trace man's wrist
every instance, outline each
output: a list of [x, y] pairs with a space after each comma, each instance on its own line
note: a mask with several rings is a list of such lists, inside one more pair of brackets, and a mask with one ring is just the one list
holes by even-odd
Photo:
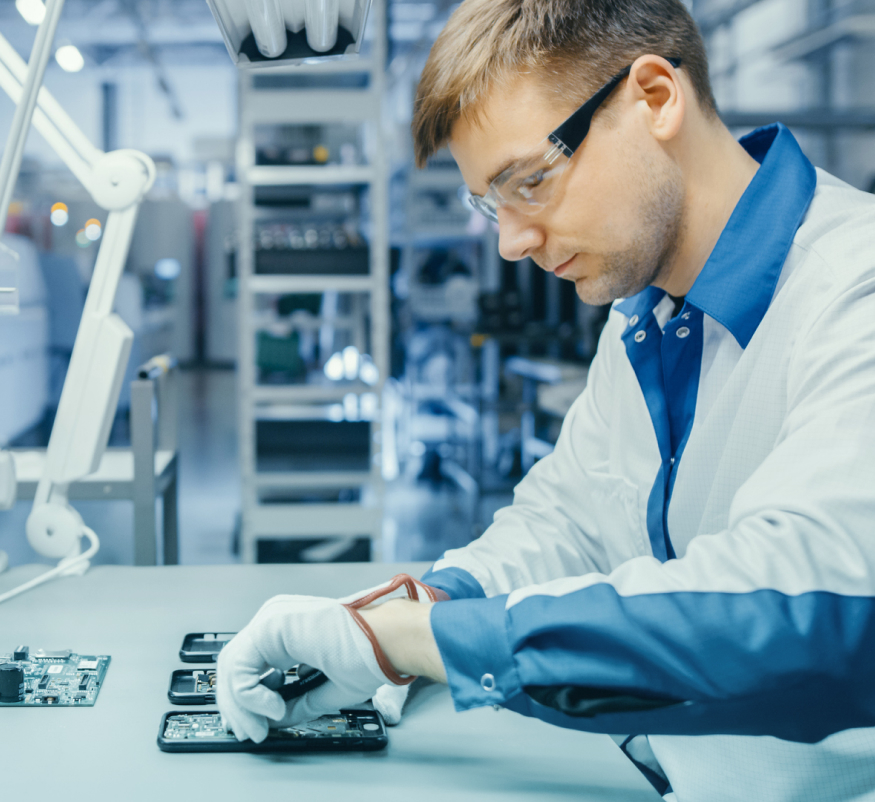
[[372, 608], [358, 611], [372, 630], [390, 663], [399, 674], [424, 676], [446, 684], [446, 673], [431, 629], [430, 618], [432, 603], [415, 603], [402, 599], [397, 599]]

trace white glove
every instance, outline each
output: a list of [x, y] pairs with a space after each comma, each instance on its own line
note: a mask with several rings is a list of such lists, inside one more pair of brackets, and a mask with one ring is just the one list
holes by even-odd
[[[347, 607], [336, 600], [303, 596], [277, 596], [265, 603], [250, 623], [233, 638], [220, 653], [217, 668], [217, 702], [225, 724], [241, 740], [249, 738], [259, 743], [268, 735], [269, 719], [283, 726], [292, 726], [367, 700], [391, 677], [380, 667], [371, 641]], [[260, 684], [260, 678], [269, 667], [284, 671], [299, 663], [304, 663], [325, 673], [330, 681], [300, 697], [286, 703], [278, 693]], [[385, 664], [399, 685], [406, 681]]]
[[395, 726], [400, 723], [403, 708], [406, 702], [410, 689], [410, 684], [399, 686], [389, 684], [384, 684], [377, 689], [372, 699], [373, 706], [382, 716], [386, 724], [390, 726]]
[[[385, 683], [398, 691], [416, 677], [401, 677], [393, 669], [357, 610], [391, 598], [404, 597], [425, 601], [449, 598], [443, 592], [424, 585], [406, 575], [399, 575], [392, 580], [368, 591], [340, 600], [301, 596], [277, 596], [265, 603], [250, 623], [228, 643], [220, 653], [217, 669], [217, 702], [225, 724], [241, 741], [248, 737], [259, 743], [267, 736], [270, 718], [281, 726], [292, 726], [367, 700]], [[330, 681], [298, 698], [286, 703], [279, 694], [260, 684], [259, 679], [269, 667], [284, 671], [300, 662], [324, 672]], [[387, 709], [396, 724], [407, 692], [394, 698], [395, 715]]]

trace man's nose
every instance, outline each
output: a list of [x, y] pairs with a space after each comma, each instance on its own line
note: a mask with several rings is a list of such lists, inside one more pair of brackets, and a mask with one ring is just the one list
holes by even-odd
[[519, 261], [529, 256], [544, 244], [544, 235], [542, 229], [534, 223], [533, 218], [525, 216], [510, 208], [500, 207], [498, 211], [499, 233], [499, 252], [506, 261]]

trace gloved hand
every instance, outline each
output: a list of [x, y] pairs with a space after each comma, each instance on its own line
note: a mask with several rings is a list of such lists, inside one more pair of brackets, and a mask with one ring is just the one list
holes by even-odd
[[[399, 677], [386, 658], [369, 628], [357, 611], [376, 602], [405, 595], [412, 599], [427, 601], [447, 596], [405, 575], [400, 575], [384, 585], [342, 600], [302, 596], [277, 596], [265, 603], [250, 623], [233, 638], [220, 653], [217, 669], [217, 702], [225, 724], [241, 740], [249, 738], [259, 743], [267, 736], [270, 718], [281, 726], [292, 726], [371, 698], [380, 686], [404, 687], [416, 677]], [[260, 684], [259, 679], [268, 667], [284, 671], [300, 662], [325, 672], [329, 679], [327, 683], [287, 703], [277, 693]]]

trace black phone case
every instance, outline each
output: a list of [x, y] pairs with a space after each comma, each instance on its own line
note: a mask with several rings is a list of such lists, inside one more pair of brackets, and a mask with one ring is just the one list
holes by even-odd
[[221, 632], [191, 633], [186, 634], [179, 652], [180, 661], [188, 663], [215, 663], [222, 648], [237, 633]]
[[198, 691], [197, 674], [206, 674], [214, 669], [180, 669], [172, 672], [168, 694], [170, 702], [177, 705], [199, 705], [214, 704], [216, 700], [215, 691]]
[[[201, 705], [214, 704], [216, 700], [214, 682], [210, 679], [215, 676], [215, 668], [206, 666], [198, 669], [180, 669], [172, 671], [168, 693], [168, 698], [171, 703], [178, 705]], [[278, 692], [287, 700], [300, 695], [303, 688], [297, 692], [292, 691], [293, 686], [297, 690], [297, 666], [286, 672], [285, 685]], [[309, 689], [313, 685], [312, 681], [302, 687]]]
[[[170, 717], [216, 716], [218, 711], [170, 711], [162, 717], [157, 742], [161, 750], [167, 752], [308, 752], [378, 751], [385, 748], [388, 743], [386, 728], [380, 713], [374, 710], [349, 709], [332, 716], [324, 716], [309, 724], [318, 724], [326, 720], [336, 721], [341, 718], [345, 719], [347, 727], [355, 728], [357, 735], [333, 735], [323, 732], [294, 736], [284, 735], [282, 731], [272, 730], [264, 741], [257, 744], [250, 740], [240, 742], [231, 733], [219, 737], [193, 737], [189, 740], [172, 740], [164, 736]], [[306, 729], [307, 725], [301, 727], [289, 729]]]

